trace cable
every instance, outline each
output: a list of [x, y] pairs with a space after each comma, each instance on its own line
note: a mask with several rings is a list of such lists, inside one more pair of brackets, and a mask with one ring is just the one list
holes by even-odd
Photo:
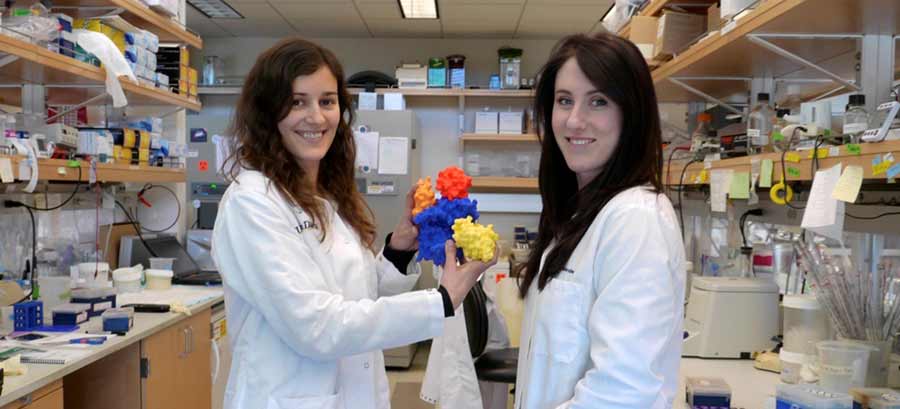
[[62, 202], [58, 205], [50, 208], [40, 208], [32, 206], [22, 203], [20, 203], [21, 206], [31, 210], [40, 211], [52, 211], [61, 208], [69, 203], [75, 196], [78, 192], [80, 186], [80, 182], [82, 177], [82, 170], [80, 165], [77, 167], [78, 171], [78, 177], [76, 181], [75, 187], [69, 197]]
[[139, 238], [152, 257], [157, 257], [157, 255], [151, 247], [147, 243], [141, 233], [141, 229], [139, 225], [135, 221], [132, 216], [127, 210], [118, 200], [114, 200], [116, 205], [118, 205], [134, 228]]
[[741, 233], [743, 246], [748, 247], [745, 231], [745, 224], [747, 219], [750, 215], [759, 216], [763, 215], [763, 209], [750, 209], [743, 213], [740, 217], [739, 226]]
[[889, 216], [900, 215], [900, 212], [891, 212], [883, 213], [879, 215], [875, 216], [857, 216], [852, 214], [848, 212], [845, 212], [845, 215], [848, 217], [859, 220], [875, 220], [884, 217]]
[[4, 202], [7, 207], [24, 207], [30, 216], [32, 229], [32, 257], [30, 261], [30, 266], [26, 261], [26, 268], [22, 278], [23, 280], [28, 279], [31, 287], [29, 293], [15, 303], [16, 304], [23, 302], [33, 297], [35, 292], [35, 273], [37, 264], [36, 255], [37, 238], [36, 223], [33, 211], [19, 202], [11, 201], [8, 200]]
[[165, 186], [161, 185], [150, 184], [146, 184], [138, 193], [138, 197], [140, 201], [145, 202], [142, 197], [143, 193], [157, 187], [167, 190], [172, 196], [177, 207], [177, 211], [176, 216], [173, 222], [167, 227], [163, 229], [159, 230], [155, 230], [146, 228], [142, 226], [141, 228], [144, 231], [152, 233], [165, 233], [177, 224], [180, 219], [181, 212], [182, 210], [180, 202], [175, 192], [171, 189]]
[[[673, 150], [671, 151], [667, 160], [666, 181], [668, 181], [670, 177], [671, 173], [671, 163], [674, 155], [676, 151], [683, 150], [689, 150], [689, 148], [683, 147], [673, 147]], [[675, 190], [679, 191], [684, 188], [680, 185], [679, 184]], [[669, 191], [673, 190], [672, 186], [667, 184]]]
[[684, 188], [683, 183], [685, 174], [688, 167], [692, 164], [697, 162], [701, 162], [701, 160], [695, 158], [690, 161], [686, 163], [682, 170], [679, 180], [679, 186], [681, 187], [678, 191], [678, 202], [679, 218], [681, 230], [682, 238], [683, 242], [685, 239], [685, 233], [683, 213], [683, 203], [682, 199]]

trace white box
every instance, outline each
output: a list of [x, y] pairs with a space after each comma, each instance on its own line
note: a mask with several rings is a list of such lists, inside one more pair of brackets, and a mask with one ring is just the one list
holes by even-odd
[[475, 133], [491, 133], [495, 134], [498, 133], [498, 128], [499, 116], [497, 112], [476, 112]]
[[516, 112], [499, 112], [499, 133], [506, 134], [523, 134], [524, 114], [521, 110]]
[[402, 93], [384, 93], [384, 110], [393, 111], [401, 111], [406, 110], [405, 98]]
[[722, 20], [727, 20], [740, 12], [744, 9], [748, 7], [756, 1], [754, 0], [722, 0], [721, 3], [720, 13]]
[[363, 111], [372, 111], [377, 110], [377, 102], [378, 98], [377, 93], [373, 92], [360, 92], [358, 100], [359, 103], [358, 110]]

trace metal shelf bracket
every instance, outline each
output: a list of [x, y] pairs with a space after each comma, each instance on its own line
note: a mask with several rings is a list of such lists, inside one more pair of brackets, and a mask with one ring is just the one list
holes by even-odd
[[708, 80], [731, 81], [743, 81], [747, 82], [751, 81], [751, 78], [739, 77], [670, 77], [668, 80], [672, 83], [695, 95], [696, 95], [710, 102], [717, 104], [730, 111], [737, 114], [743, 115], [743, 111], [742, 111], [720, 99], [712, 96], [696, 88], [691, 86], [684, 82], [686, 80]]
[[776, 45], [768, 40], [772, 38], [793, 39], [824, 39], [833, 40], [862, 39], [864, 36], [857, 34], [748, 34], [746, 37], [749, 41], [792, 61], [817, 71], [828, 77], [836, 82], [856, 91], [860, 91], [863, 89], [853, 82], [849, 81], [830, 71], [802, 57]]

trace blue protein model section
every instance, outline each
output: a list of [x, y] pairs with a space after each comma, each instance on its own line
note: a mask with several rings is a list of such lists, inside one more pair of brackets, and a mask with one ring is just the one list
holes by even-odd
[[[442, 265], [446, 262], [444, 243], [453, 237], [452, 225], [456, 219], [470, 216], [476, 221], [479, 216], [477, 208], [477, 202], [467, 198], [451, 200], [440, 198], [437, 203], [418, 214], [414, 219], [414, 223], [419, 227], [419, 251], [416, 261], [429, 260], [438, 265]], [[458, 248], [456, 257], [462, 257], [462, 251]]]

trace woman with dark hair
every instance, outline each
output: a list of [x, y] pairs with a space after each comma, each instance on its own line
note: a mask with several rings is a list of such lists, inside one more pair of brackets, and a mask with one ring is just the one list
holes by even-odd
[[677, 219], [669, 200], [661, 192], [661, 141], [658, 108], [651, 76], [641, 53], [631, 42], [610, 34], [580, 35], [567, 36], [556, 46], [541, 71], [535, 97], [535, 115], [540, 127], [542, 148], [539, 182], [543, 205], [537, 242], [520, 276], [520, 295], [526, 299], [517, 376], [516, 407], [522, 409], [579, 408], [671, 408], [678, 380], [683, 325], [684, 252]]
[[442, 334], [445, 318], [452, 315], [478, 277], [492, 263], [470, 262], [457, 267], [453, 242], [446, 243], [447, 260], [438, 290], [410, 292], [419, 274], [404, 275], [415, 252], [417, 231], [411, 220], [412, 192], [407, 196], [407, 214], [389, 234], [381, 251], [375, 252], [375, 227], [372, 214], [354, 184], [355, 146], [350, 125], [353, 115], [342, 68], [332, 52], [301, 39], [286, 39], [261, 54], [248, 75], [235, 112], [231, 132], [235, 139], [230, 172], [231, 184], [221, 202], [213, 234], [213, 256], [223, 278], [229, 334], [233, 348], [233, 362], [225, 395], [226, 409], [328, 409], [389, 408], [389, 390], [381, 350], [424, 340]]

